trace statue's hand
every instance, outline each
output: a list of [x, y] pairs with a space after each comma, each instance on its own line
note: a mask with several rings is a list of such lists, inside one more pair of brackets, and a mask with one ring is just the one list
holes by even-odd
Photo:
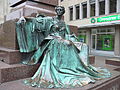
[[25, 23], [26, 21], [24, 17], [23, 16], [17, 21], [20, 23]]
[[56, 25], [54, 25], [55, 29], [59, 29], [59, 27], [56, 23]]

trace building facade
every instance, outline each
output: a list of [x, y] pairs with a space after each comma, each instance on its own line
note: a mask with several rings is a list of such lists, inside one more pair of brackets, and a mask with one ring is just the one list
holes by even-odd
[[69, 25], [73, 25], [78, 27], [78, 35], [79, 41], [87, 43], [89, 45], [89, 49], [91, 54], [107, 56], [116, 57], [120, 57], [120, 0], [59, 0], [59, 5], [61, 5], [65, 7], [66, 11], [64, 18], [65, 18], [65, 22]]

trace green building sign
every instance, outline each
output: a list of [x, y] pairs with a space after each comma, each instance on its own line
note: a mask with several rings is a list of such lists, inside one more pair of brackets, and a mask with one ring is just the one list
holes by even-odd
[[120, 15], [110, 15], [112, 16], [101, 17], [97, 18], [93, 18], [91, 19], [91, 23], [100, 22], [106, 22], [113, 21], [120, 20]]

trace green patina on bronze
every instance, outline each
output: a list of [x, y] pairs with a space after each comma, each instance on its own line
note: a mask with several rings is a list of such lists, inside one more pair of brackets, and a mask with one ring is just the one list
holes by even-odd
[[[88, 46], [85, 44], [77, 41], [76, 37], [74, 35], [70, 35], [69, 28], [61, 19], [61, 17], [64, 13], [64, 8], [59, 6], [57, 7], [56, 8], [56, 12], [58, 16], [53, 18], [49, 17], [44, 17], [40, 16], [35, 18], [29, 19], [23, 20], [25, 19], [18, 21], [16, 30], [17, 32], [17, 36], [20, 49], [21, 52], [25, 52], [26, 53], [34, 51], [36, 52], [34, 54], [29, 61], [25, 62], [22, 63], [26, 64], [31, 65], [38, 63], [39, 59], [42, 59], [42, 62], [39, 67], [37, 71], [34, 75], [33, 77], [24, 81], [25, 84], [28, 85], [35, 87], [48, 88], [70, 88], [82, 86], [95, 81], [97, 79], [107, 78], [110, 77], [110, 73], [108, 70], [100, 68], [96, 68], [92, 66], [89, 64], [88, 51]], [[43, 58], [40, 57], [44, 56], [43, 57]]]

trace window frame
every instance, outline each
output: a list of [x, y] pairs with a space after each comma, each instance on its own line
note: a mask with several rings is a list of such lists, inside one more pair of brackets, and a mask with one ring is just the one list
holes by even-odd
[[[98, 35], [104, 35], [104, 34], [108, 35], [109, 34], [114, 35], [114, 42], [115, 40], [115, 27], [102, 27], [104, 28], [100, 28], [92, 29], [91, 32], [91, 49], [93, 50], [97, 50], [97, 39]], [[93, 36], [95, 36], [95, 46], [94, 44], [95, 47], [93, 49]], [[100, 30], [104, 29], [107, 31], [103, 33], [104, 32], [98, 32], [98, 30]], [[110, 28], [111, 32], [107, 32]], [[114, 51], [114, 47], [115, 48], [113, 44], [113, 50], [111, 51]], [[95, 33], [93, 33], [94, 30]], [[102, 49], [101, 51], [103, 51]]]
[[[73, 6], [71, 6], [69, 7], [69, 21], [72, 21], [73, 20]], [[72, 10], [72, 11], [71, 10]], [[72, 13], [71, 12], [72, 12]]]
[[[75, 16], [76, 20], [80, 19], [80, 5], [78, 4], [76, 5], [75, 6], [76, 10], [75, 8], [76, 12], [75, 10], [76, 14], [76, 18]], [[78, 10], [77, 11], [77, 9], [78, 9]]]
[[[114, 12], [110, 12], [113, 11], [111, 9], [110, 0], [109, 1], [109, 11], [110, 15], [112, 13], [117, 13], [117, 0], [113, 0], [116, 1], [116, 4], [115, 7], [116, 5], [115, 10]], [[113, 2], [112, 5], [113, 7]]]
[[[87, 18], [87, 1], [82, 3], [81, 2], [82, 8], [82, 16], [83, 20], [85, 18]], [[84, 8], [85, 10], [85, 16], [84, 13]], [[86, 5], [85, 7], [83, 6]]]
[[[105, 0], [99, 0], [99, 15], [105, 15]], [[100, 14], [101, 9], [100, 4], [102, 2], [104, 2], [104, 10], [104, 14]], [[102, 6], [103, 8], [103, 5], [101, 5]]]

